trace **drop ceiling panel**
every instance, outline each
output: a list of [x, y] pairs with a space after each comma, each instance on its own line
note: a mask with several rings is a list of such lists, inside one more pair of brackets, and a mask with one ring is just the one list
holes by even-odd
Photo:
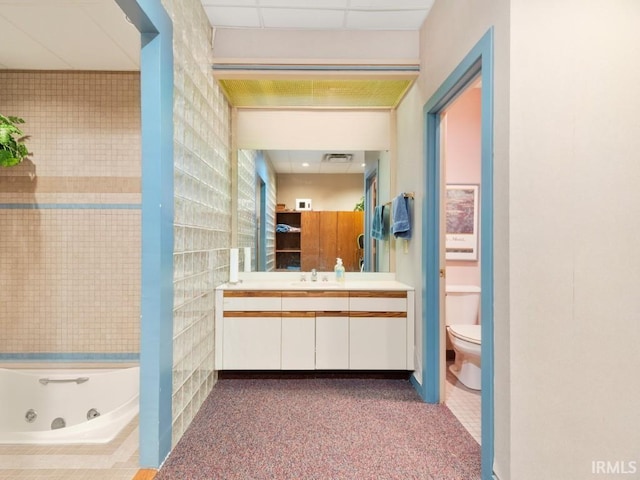
[[426, 14], [426, 10], [411, 10], [389, 11], [363, 11], [351, 10], [347, 17], [346, 28], [351, 29], [370, 29], [372, 30], [379, 29], [381, 25], [385, 25], [388, 30], [396, 30], [411, 29], [409, 30], [419, 29]]
[[211, 23], [220, 27], [233, 27], [256, 28], [261, 26], [260, 18], [257, 9], [251, 8], [216, 6], [205, 6], [205, 11]]
[[417, 10], [428, 10], [432, 5], [434, 0], [350, 0], [349, 5], [351, 9], [384, 10], [414, 9]]
[[347, 8], [348, 0], [316, 0], [305, 2], [298, 0], [260, 0], [260, 6], [265, 7], [276, 7], [299, 8], [309, 7], [317, 9], [343, 9]]
[[8, 40], [4, 37], [9, 33], [3, 28], [0, 34], [0, 44], [12, 46], [20, 45], [20, 58], [16, 60], [4, 46], [0, 48], [0, 62], [11, 68], [34, 69], [133, 70], [138, 70], [139, 61], [140, 36], [134, 27], [126, 22], [124, 14], [113, 0], [96, 0], [92, 1], [58, 2], [33, 1], [29, 2], [1, 2], [0, 17], [5, 25], [10, 24], [11, 35]]
[[344, 12], [339, 10], [300, 9], [264, 8], [261, 10], [264, 27], [269, 28], [298, 28], [321, 29], [339, 29], [343, 27], [344, 19]]
[[[320, 174], [320, 173], [331, 174], [362, 174], [364, 171], [364, 151], [345, 151], [339, 150], [333, 151], [301, 150], [268, 150], [266, 153], [276, 172], [281, 173]], [[340, 163], [333, 164], [322, 162], [323, 157], [328, 153], [346, 153], [352, 155], [352, 162], [340, 164]], [[307, 166], [303, 166], [306, 162]]]
[[[43, 45], [32, 38], [22, 30], [17, 28], [3, 17], [0, 16], [0, 56], [1, 62], [4, 68], [18, 69], [29, 69], [33, 68], [33, 59], [38, 59], [38, 68], [43, 69], [67, 69], [71, 67]], [[15, 48], [15, 45], [20, 45], [20, 48]]]

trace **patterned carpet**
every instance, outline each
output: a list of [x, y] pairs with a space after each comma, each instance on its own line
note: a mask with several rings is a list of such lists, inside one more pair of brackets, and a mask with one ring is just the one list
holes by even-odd
[[363, 378], [220, 379], [187, 431], [158, 473], [156, 480], [254, 480], [263, 479], [286, 480], [474, 480], [480, 478], [480, 447], [453, 415], [444, 405], [423, 404], [408, 380]]

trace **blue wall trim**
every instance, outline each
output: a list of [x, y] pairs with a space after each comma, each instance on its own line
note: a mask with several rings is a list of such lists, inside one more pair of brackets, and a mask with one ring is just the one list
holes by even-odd
[[5, 203], [0, 205], [0, 209], [23, 209], [36, 210], [59, 209], [72, 209], [119, 210], [138, 210], [142, 208], [142, 204], [104, 204], [82, 203], [77, 204], [67, 203], [49, 203], [45, 204], [31, 203], [21, 203], [9, 204]]
[[76, 352], [70, 353], [65, 353], [50, 352], [46, 353], [0, 353], [0, 361], [4, 360], [21, 361], [46, 361], [59, 362], [72, 361], [76, 362], [89, 361], [120, 362], [135, 361], [139, 361], [139, 354], [134, 352], [124, 353], [80, 353]]
[[158, 468], [170, 452], [172, 440], [173, 286], [173, 225], [174, 221], [173, 154], [173, 26], [170, 18], [159, 0], [115, 0], [141, 33], [141, 113], [142, 135], [142, 245], [140, 385], [140, 425], [139, 454], [141, 467]]
[[481, 423], [482, 437], [482, 479], [493, 479], [494, 439], [494, 398], [493, 377], [494, 373], [493, 302], [494, 295], [493, 238], [493, 97], [494, 93], [493, 32], [492, 27], [483, 36], [448, 77], [424, 106], [425, 126], [424, 134], [426, 167], [424, 180], [426, 191], [423, 207], [423, 256], [425, 260], [423, 270], [423, 372], [422, 387], [417, 389], [426, 402], [440, 402], [440, 362], [439, 347], [440, 329], [439, 262], [440, 242], [439, 223], [440, 201], [440, 115], [444, 107], [454, 100], [475, 77], [482, 74], [481, 115], [481, 222], [480, 229], [482, 233], [480, 244], [482, 263], [481, 273], [482, 365]]

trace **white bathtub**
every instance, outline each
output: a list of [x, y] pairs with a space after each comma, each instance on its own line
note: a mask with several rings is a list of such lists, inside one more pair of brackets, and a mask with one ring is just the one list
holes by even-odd
[[[137, 415], [139, 408], [139, 366], [127, 368], [19, 369], [0, 368], [0, 444], [96, 444], [109, 442]], [[61, 425], [60, 418], [64, 419], [65, 427], [52, 429], [52, 422]]]

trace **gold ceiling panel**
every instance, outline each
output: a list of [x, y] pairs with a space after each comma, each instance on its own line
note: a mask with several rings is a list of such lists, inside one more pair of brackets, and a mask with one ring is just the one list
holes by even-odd
[[245, 108], [392, 108], [396, 107], [405, 94], [413, 80], [401, 79], [344, 79], [340, 80], [322, 79], [300, 79], [296, 80], [280, 79], [219, 79], [218, 81], [229, 101], [234, 107]]

